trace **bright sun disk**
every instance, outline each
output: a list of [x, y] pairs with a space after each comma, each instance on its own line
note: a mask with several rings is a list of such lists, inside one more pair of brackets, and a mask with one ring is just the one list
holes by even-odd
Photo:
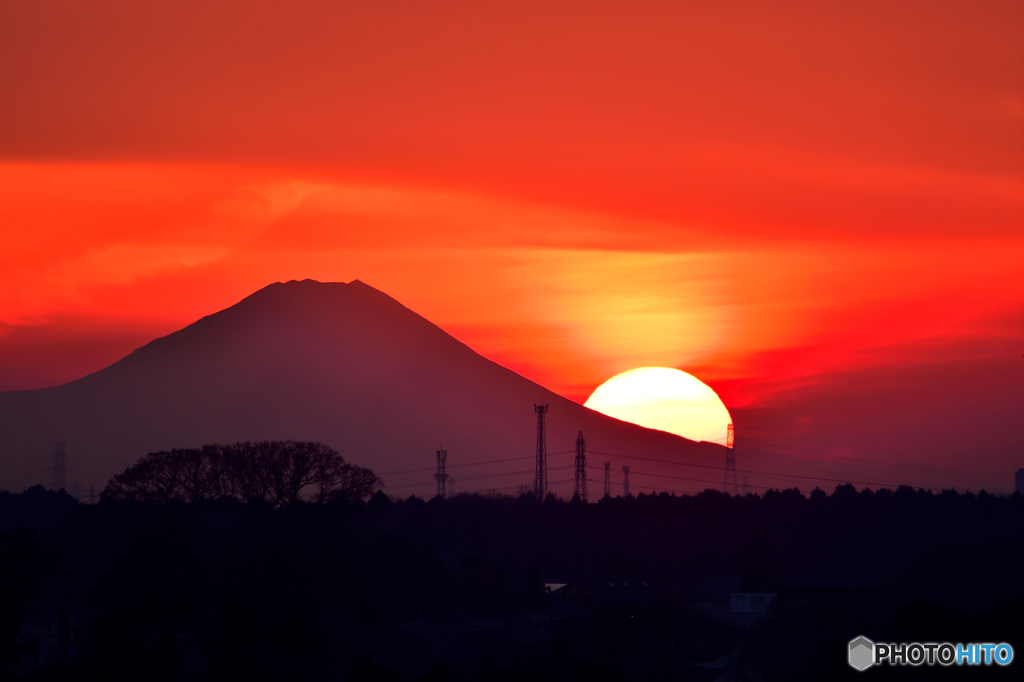
[[692, 375], [676, 369], [660, 367], [645, 367], [635, 369], [616, 375], [599, 386], [585, 402], [585, 406], [612, 417], [649, 428], [665, 431], [696, 441], [707, 441], [725, 444], [728, 425], [733, 421], [720, 397], [708, 386]]

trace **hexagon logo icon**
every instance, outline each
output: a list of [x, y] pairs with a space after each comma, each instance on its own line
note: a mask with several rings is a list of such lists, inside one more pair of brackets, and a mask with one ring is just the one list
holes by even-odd
[[863, 636], [861, 636], [849, 642], [848, 661], [850, 666], [860, 671], [865, 670], [873, 664], [873, 657], [874, 643]]

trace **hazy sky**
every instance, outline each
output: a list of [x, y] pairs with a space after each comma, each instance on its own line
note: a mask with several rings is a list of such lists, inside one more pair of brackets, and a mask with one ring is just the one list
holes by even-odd
[[0, 16], [0, 390], [59, 384], [110, 363], [142, 343], [229, 305], [269, 282], [288, 279], [363, 280], [400, 300], [485, 355], [581, 403], [608, 376], [644, 364], [679, 367], [715, 386], [751, 435], [831, 457], [901, 458], [967, 469], [1024, 467], [1024, 6], [1019, 2], [559, 2], [95, 1], [4, 0]]

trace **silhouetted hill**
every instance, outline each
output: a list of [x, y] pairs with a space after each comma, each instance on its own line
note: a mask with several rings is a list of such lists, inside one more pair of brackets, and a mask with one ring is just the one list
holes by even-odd
[[[54, 441], [68, 441], [68, 488], [77, 479], [84, 493], [94, 483], [99, 490], [108, 478], [153, 450], [250, 440], [320, 441], [340, 451], [345, 458], [383, 473], [390, 493], [431, 495], [434, 483], [430, 471], [394, 474], [388, 472], [433, 468], [435, 451], [443, 442], [459, 491], [531, 484], [535, 433], [534, 403], [549, 403], [548, 446], [551, 453], [571, 450], [581, 429], [591, 450], [689, 460], [719, 452], [718, 446], [698, 443], [611, 419], [564, 398], [487, 359], [383, 293], [357, 280], [347, 284], [305, 280], [271, 284], [235, 305], [144, 346], [110, 367], [71, 383], [50, 389], [0, 393], [0, 488], [18, 491], [34, 483], [46, 483]], [[552, 489], [567, 496], [571, 489], [571, 453], [550, 457]], [[592, 495], [598, 493], [605, 459], [613, 461], [615, 487], [619, 488], [621, 462], [605, 456], [591, 456]], [[461, 470], [459, 463], [524, 458]]]

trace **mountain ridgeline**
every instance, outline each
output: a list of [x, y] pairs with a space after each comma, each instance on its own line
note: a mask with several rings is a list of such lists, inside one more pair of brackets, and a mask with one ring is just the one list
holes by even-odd
[[[150, 343], [103, 370], [56, 388], [0, 393], [0, 489], [18, 491], [37, 483], [48, 484], [54, 442], [67, 442], [67, 488], [96, 489], [149, 452], [244, 441], [307, 441], [325, 443], [349, 461], [382, 474], [388, 493], [430, 495], [433, 491], [434, 451], [443, 445], [459, 490], [507, 489], [530, 482], [536, 434], [535, 403], [549, 404], [547, 437], [551, 490], [568, 497], [572, 490], [572, 453], [577, 432], [582, 430], [591, 449], [626, 456], [653, 455], [660, 459], [691, 461], [721, 452], [720, 446], [692, 441], [615, 420], [562, 397], [489, 360], [385, 294], [357, 280], [347, 284], [307, 280], [271, 284], [230, 307]], [[630, 460], [602, 455], [589, 458], [592, 496], [599, 492], [603, 461], [611, 461], [616, 471]], [[460, 469], [460, 464], [507, 460]]]

